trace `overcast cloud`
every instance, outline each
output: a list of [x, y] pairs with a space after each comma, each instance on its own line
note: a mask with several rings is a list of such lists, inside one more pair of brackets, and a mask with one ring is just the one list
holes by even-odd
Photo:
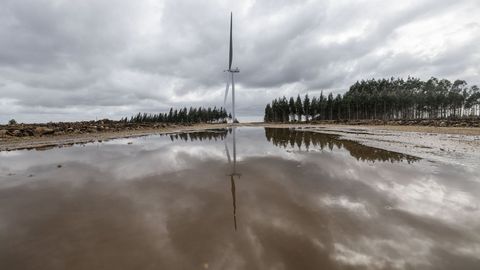
[[414, 76], [426, 79], [432, 76], [450, 79], [464, 79], [470, 84], [480, 84], [480, 0], [414, 0], [394, 1], [376, 0], [288, 1], [284, 0], [214, 1], [182, 0], [161, 1], [119, 0], [0, 0], [0, 123], [12, 118], [22, 121], [49, 121], [105, 118], [117, 119], [138, 112], [164, 112], [169, 106], [222, 106], [226, 77], [224, 72], [228, 59], [228, 28], [229, 12], [234, 11], [234, 65], [239, 67], [237, 98], [240, 116], [262, 115], [264, 105], [274, 97], [302, 93], [318, 94], [320, 90], [343, 92], [356, 80], [369, 78]]

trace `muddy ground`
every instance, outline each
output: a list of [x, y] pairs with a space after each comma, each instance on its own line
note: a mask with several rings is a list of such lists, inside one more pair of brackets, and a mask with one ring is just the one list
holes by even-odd
[[358, 142], [362, 144], [391, 151], [407, 154], [433, 161], [461, 165], [471, 168], [480, 168], [480, 128], [443, 127], [421, 126], [416, 126], [360, 125], [317, 125], [299, 124], [295, 125], [287, 124], [271, 124], [266, 126], [279, 128], [284, 127], [295, 128], [299, 130], [305, 130], [322, 133], [335, 134], [341, 136], [341, 138]]

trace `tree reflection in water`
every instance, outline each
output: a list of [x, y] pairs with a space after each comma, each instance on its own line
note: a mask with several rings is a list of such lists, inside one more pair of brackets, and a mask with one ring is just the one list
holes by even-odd
[[208, 141], [215, 140], [213, 141], [224, 140], [226, 139], [228, 133], [232, 133], [232, 129], [208, 129], [203, 131], [187, 132], [177, 133], [173, 133], [159, 134], [162, 136], [169, 136], [172, 142], [173, 141], [180, 140], [185, 142], [192, 141]]
[[[332, 151], [335, 149], [345, 149], [356, 159], [362, 161], [400, 162], [405, 161], [409, 163], [414, 162], [421, 159], [413, 156], [372, 147], [366, 146], [356, 142], [348, 140], [340, 139], [338, 135], [320, 133], [309, 131], [303, 131], [290, 128], [265, 128], [265, 135], [267, 140], [277, 147], [288, 148], [296, 148], [308, 151], [312, 149], [328, 150]], [[226, 138], [230, 133], [233, 138], [234, 156], [232, 168], [232, 174], [235, 173], [236, 157], [235, 127], [227, 129], [213, 129], [197, 132], [190, 132], [169, 134], [165, 134], [173, 141], [177, 140], [186, 141], [212, 141], [225, 140], [227, 156], [230, 164], [231, 161], [228, 152]]]
[[353, 141], [340, 139], [338, 135], [327, 134], [308, 131], [302, 131], [286, 128], [265, 128], [266, 139], [278, 147], [289, 148], [287, 147], [309, 150], [312, 148], [333, 151], [334, 148], [347, 150], [355, 159], [362, 161], [369, 161], [373, 162], [377, 161], [388, 162], [400, 162], [405, 161], [409, 163], [419, 160], [419, 158], [404, 154], [367, 146], [361, 144]]
[[[295, 148], [308, 151], [312, 149], [319, 149], [323, 151], [332, 151], [336, 149], [344, 149], [348, 151], [350, 155], [358, 160], [363, 161], [400, 162], [405, 161], [409, 163], [419, 160], [419, 158], [404, 154], [366, 146], [353, 141], [345, 140], [340, 139], [338, 135], [326, 134], [309, 131], [301, 131], [290, 128], [265, 128], [266, 139], [274, 145], [278, 147], [287, 148]], [[214, 129], [202, 131], [167, 134], [173, 142], [177, 140], [186, 142], [191, 141], [224, 141], [225, 145], [225, 151], [228, 163], [231, 167], [229, 176], [231, 187], [233, 214], [234, 230], [237, 231], [237, 212], [236, 195], [235, 178], [240, 178], [241, 174], [237, 172], [236, 141], [236, 127], [225, 129]], [[230, 154], [227, 136], [232, 135], [233, 153], [232, 157]]]

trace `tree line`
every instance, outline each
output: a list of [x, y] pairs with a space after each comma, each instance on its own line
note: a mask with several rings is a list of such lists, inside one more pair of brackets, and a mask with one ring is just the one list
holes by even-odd
[[169, 112], [153, 114], [145, 113], [139, 113], [129, 118], [125, 117], [120, 120], [121, 122], [130, 123], [222, 123], [232, 118], [231, 114], [227, 114], [227, 111], [222, 107], [219, 108], [215, 107], [211, 108], [211, 107], [206, 108], [202, 107], [195, 108], [191, 106], [188, 110], [186, 107], [179, 109], [170, 108]]
[[338, 94], [334, 96], [332, 92], [325, 96], [322, 91], [319, 97], [314, 96], [311, 99], [307, 93], [302, 99], [300, 95], [288, 98], [284, 97], [275, 99], [265, 107], [264, 120], [268, 122], [282, 122], [308, 120], [351, 120], [374, 119], [386, 120], [399, 119], [432, 119], [474, 117], [480, 117], [480, 89], [475, 85], [469, 87], [464, 80], [456, 80], [452, 84], [449, 80], [433, 78], [423, 81], [417, 78], [408, 77], [407, 81], [401, 78], [361, 80], [352, 85], [344, 95]]

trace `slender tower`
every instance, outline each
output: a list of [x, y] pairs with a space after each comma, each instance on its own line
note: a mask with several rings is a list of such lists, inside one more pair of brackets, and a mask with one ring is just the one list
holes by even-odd
[[[229, 60], [228, 69], [224, 71], [231, 73], [232, 95], [232, 113], [233, 121], [234, 123], [238, 122], [236, 118], [235, 109], [235, 88], [234, 77], [235, 73], [239, 73], [240, 72], [238, 68], [232, 69], [233, 55], [233, 36], [232, 32], [233, 20], [233, 13], [231, 13], [230, 22], [230, 30], [229, 51]], [[228, 77], [227, 82], [226, 89], [225, 93], [224, 104], [225, 105], [228, 94], [229, 86], [229, 78]]]

